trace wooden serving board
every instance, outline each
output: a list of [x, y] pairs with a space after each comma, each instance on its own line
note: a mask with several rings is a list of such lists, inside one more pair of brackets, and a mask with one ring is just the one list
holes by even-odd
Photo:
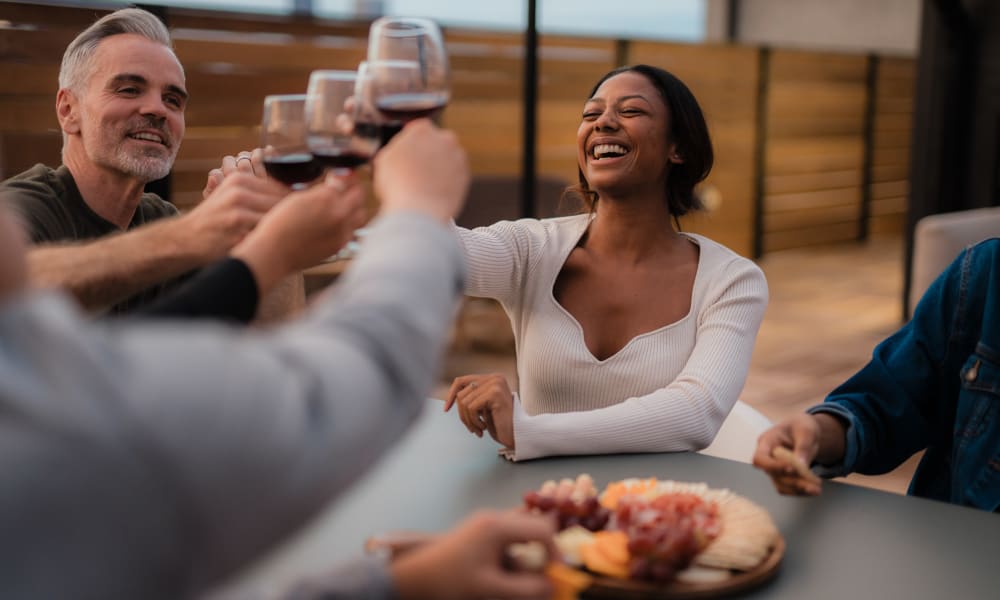
[[785, 552], [785, 540], [779, 536], [766, 559], [753, 570], [742, 572], [734, 572], [732, 576], [724, 581], [700, 584], [674, 582], [666, 584], [657, 584], [599, 576], [594, 576], [593, 584], [581, 593], [580, 598], [584, 600], [613, 598], [631, 600], [681, 600], [715, 598], [726, 596], [758, 587], [773, 577], [778, 570]]

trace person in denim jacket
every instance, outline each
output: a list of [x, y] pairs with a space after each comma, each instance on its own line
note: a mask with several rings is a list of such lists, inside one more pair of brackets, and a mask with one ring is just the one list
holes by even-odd
[[[827, 396], [825, 402], [777, 424], [760, 436], [753, 464], [769, 474], [780, 493], [814, 495], [820, 494], [820, 481], [806, 466], [825, 478], [851, 473], [882, 474], [892, 470], [918, 451], [927, 449], [909, 487], [908, 494], [994, 511], [1000, 507], [1000, 285], [1000, 237], [967, 248], [934, 282], [918, 305], [911, 321], [875, 348], [871, 362]], [[790, 456], [777, 451], [780, 446], [792, 451]]]

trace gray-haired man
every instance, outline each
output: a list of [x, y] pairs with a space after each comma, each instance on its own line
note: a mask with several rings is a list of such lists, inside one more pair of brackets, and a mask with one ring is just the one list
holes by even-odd
[[0, 183], [0, 198], [21, 217], [34, 246], [28, 256], [29, 275], [34, 285], [66, 288], [87, 308], [97, 311], [125, 312], [152, 301], [182, 275], [224, 256], [288, 190], [266, 179], [238, 178], [218, 190], [192, 211], [181, 217], [173, 205], [143, 190], [146, 183], [164, 177], [172, 167], [185, 130], [184, 113], [188, 100], [183, 69], [172, 49], [168, 31], [154, 15], [139, 9], [123, 9], [105, 16], [75, 38], [67, 48], [60, 70], [56, 109], [63, 136], [62, 165], [54, 169], [41, 164]]

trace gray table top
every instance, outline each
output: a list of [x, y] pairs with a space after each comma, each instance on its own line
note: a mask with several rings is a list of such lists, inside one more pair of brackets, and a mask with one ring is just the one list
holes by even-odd
[[728, 488], [766, 507], [787, 542], [786, 554], [777, 577], [744, 597], [759, 598], [984, 598], [1000, 596], [1000, 569], [996, 567], [1000, 549], [1000, 515], [834, 482], [827, 482], [819, 498], [791, 498], [778, 495], [765, 475], [747, 464], [691, 453], [559, 457], [512, 464], [497, 456], [495, 443], [469, 435], [453, 413], [442, 414], [440, 401], [431, 401], [420, 421], [370, 474], [337, 500], [305, 532], [276, 554], [261, 563], [239, 582], [237, 589], [280, 589], [304, 573], [321, 571], [336, 561], [359, 555], [365, 540], [372, 534], [402, 529], [438, 531], [448, 528], [478, 508], [508, 508], [520, 505], [522, 495], [545, 481], [589, 473], [600, 488], [611, 481], [633, 476], [703, 482], [713, 487]]

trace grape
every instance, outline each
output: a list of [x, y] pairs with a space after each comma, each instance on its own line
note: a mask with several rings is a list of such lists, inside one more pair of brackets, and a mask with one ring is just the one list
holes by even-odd
[[610, 512], [600, 504], [596, 497], [590, 496], [578, 501], [573, 500], [568, 496], [557, 496], [553, 490], [548, 490], [548, 494], [532, 490], [523, 496], [524, 507], [532, 511], [551, 515], [556, 517], [560, 531], [578, 524], [591, 531], [596, 531], [604, 528], [610, 519]]

